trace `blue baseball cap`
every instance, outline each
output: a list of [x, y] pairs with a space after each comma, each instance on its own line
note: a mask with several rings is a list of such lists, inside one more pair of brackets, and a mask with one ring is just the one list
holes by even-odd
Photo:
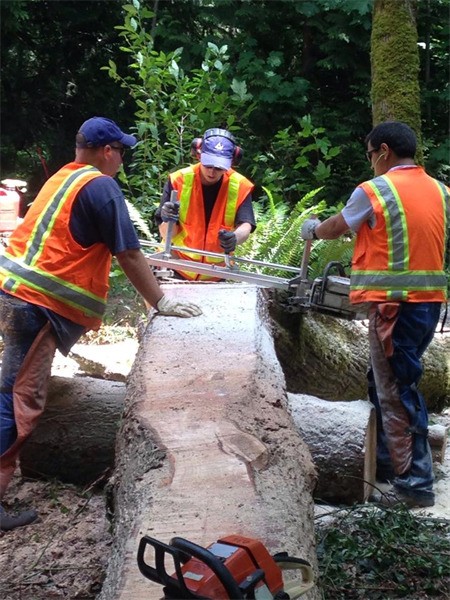
[[95, 116], [85, 121], [81, 126], [78, 133], [81, 133], [84, 137], [86, 143], [82, 146], [77, 142], [78, 147], [99, 147], [107, 145], [113, 142], [119, 142], [128, 148], [137, 144], [137, 137], [123, 133], [116, 123], [107, 118]]
[[218, 135], [207, 137], [202, 139], [200, 159], [202, 165], [228, 170], [231, 168], [235, 146], [235, 145], [229, 138]]

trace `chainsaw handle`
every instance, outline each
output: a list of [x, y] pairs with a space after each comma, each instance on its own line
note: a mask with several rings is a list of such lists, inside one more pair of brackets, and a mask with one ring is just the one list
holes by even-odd
[[315, 585], [314, 578], [314, 574], [311, 566], [309, 562], [300, 558], [290, 556], [285, 552], [281, 552], [276, 554], [272, 557], [282, 572], [298, 570], [301, 572], [301, 580], [297, 580], [286, 582], [284, 584], [284, 591], [288, 594], [290, 599], [294, 600], [305, 594], [308, 591]]
[[[184, 561], [184, 557], [179, 550], [149, 536], [145, 536], [141, 538], [137, 555], [137, 561], [140, 572], [148, 579], [163, 586], [164, 594], [169, 593], [168, 598], [174, 598], [178, 596], [170, 595], [173, 592], [183, 598], [190, 599], [198, 599], [199, 597], [191, 592], [185, 584], [181, 569], [181, 565]], [[176, 574], [176, 578], [167, 573], [165, 563], [165, 554], [172, 556]], [[154, 553], [154, 567], [147, 563], [144, 556], [147, 545], [153, 547]]]
[[170, 542], [173, 547], [202, 562], [213, 571], [225, 589], [229, 599], [234, 600], [244, 600], [245, 596], [239, 586], [221, 560], [208, 550], [198, 545], [183, 538], [177, 537], [173, 537]]

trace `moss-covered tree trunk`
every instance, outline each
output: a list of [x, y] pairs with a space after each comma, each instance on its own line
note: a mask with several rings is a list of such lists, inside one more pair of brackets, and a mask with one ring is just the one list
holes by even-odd
[[416, 21], [416, 8], [417, 0], [374, 0], [372, 35], [371, 38], [372, 100], [373, 123], [375, 125], [386, 120], [398, 120], [407, 123], [416, 133], [419, 142], [416, 158], [419, 163], [423, 163], [423, 155], [421, 145], [421, 127], [420, 104], [418, 39]]

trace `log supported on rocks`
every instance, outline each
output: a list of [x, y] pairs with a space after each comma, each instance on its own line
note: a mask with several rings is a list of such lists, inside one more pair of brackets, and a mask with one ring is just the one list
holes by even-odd
[[375, 482], [376, 460], [376, 421], [374, 408], [368, 401], [360, 400], [348, 402], [332, 402], [306, 395], [288, 393], [288, 406], [300, 433], [310, 450], [318, 471], [318, 482], [314, 493], [315, 499], [335, 503], [346, 503], [365, 502], [373, 491]]
[[[139, 542], [144, 533], [168, 543], [173, 536], [181, 536], [205, 547], [225, 534], [235, 533], [260, 538], [272, 552], [283, 550], [311, 561], [315, 567], [312, 490], [315, 483], [315, 472], [308, 449], [299, 436], [285, 407], [286, 394], [283, 374], [276, 357], [258, 290], [252, 286], [219, 283], [214, 285], [194, 284], [167, 285], [165, 292], [171, 297], [193, 301], [202, 307], [204, 315], [190, 319], [178, 319], [157, 315], [147, 329], [129, 380], [123, 426], [118, 437], [117, 462], [113, 484], [115, 508], [115, 543], [106, 579], [100, 596], [102, 600], [148, 600], [161, 598], [161, 588], [145, 579], [138, 570], [135, 558]], [[304, 596], [305, 600], [318, 599], [318, 592], [316, 588]]]
[[22, 475], [34, 477], [56, 478], [64, 482], [82, 485], [90, 484], [112, 469], [114, 464], [115, 442], [125, 398], [126, 387], [124, 383], [97, 379], [90, 377], [51, 377], [46, 409], [37, 427], [23, 448], [20, 461]]

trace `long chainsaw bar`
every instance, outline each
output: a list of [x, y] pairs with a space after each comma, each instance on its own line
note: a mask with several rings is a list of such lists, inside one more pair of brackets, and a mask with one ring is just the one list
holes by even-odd
[[[149, 264], [163, 271], [188, 271], [221, 279], [250, 283], [262, 287], [284, 290], [291, 293], [286, 302], [285, 307], [288, 312], [304, 312], [311, 309], [325, 314], [348, 320], [367, 318], [368, 305], [352, 305], [349, 300], [350, 280], [344, 273], [342, 265], [336, 262], [328, 263], [323, 276], [311, 281], [306, 277], [311, 249], [311, 241], [306, 242], [300, 268], [244, 258], [183, 247], [173, 246], [166, 240], [163, 252], [145, 253]], [[208, 257], [221, 258], [225, 266], [181, 259], [172, 254], [172, 250]], [[292, 274], [292, 277], [283, 277], [245, 270], [245, 266], [252, 268], [261, 268], [277, 270]], [[140, 240], [141, 246], [151, 248], [161, 248], [161, 243]], [[338, 275], [331, 275], [330, 271], [334, 268], [338, 270]]]

